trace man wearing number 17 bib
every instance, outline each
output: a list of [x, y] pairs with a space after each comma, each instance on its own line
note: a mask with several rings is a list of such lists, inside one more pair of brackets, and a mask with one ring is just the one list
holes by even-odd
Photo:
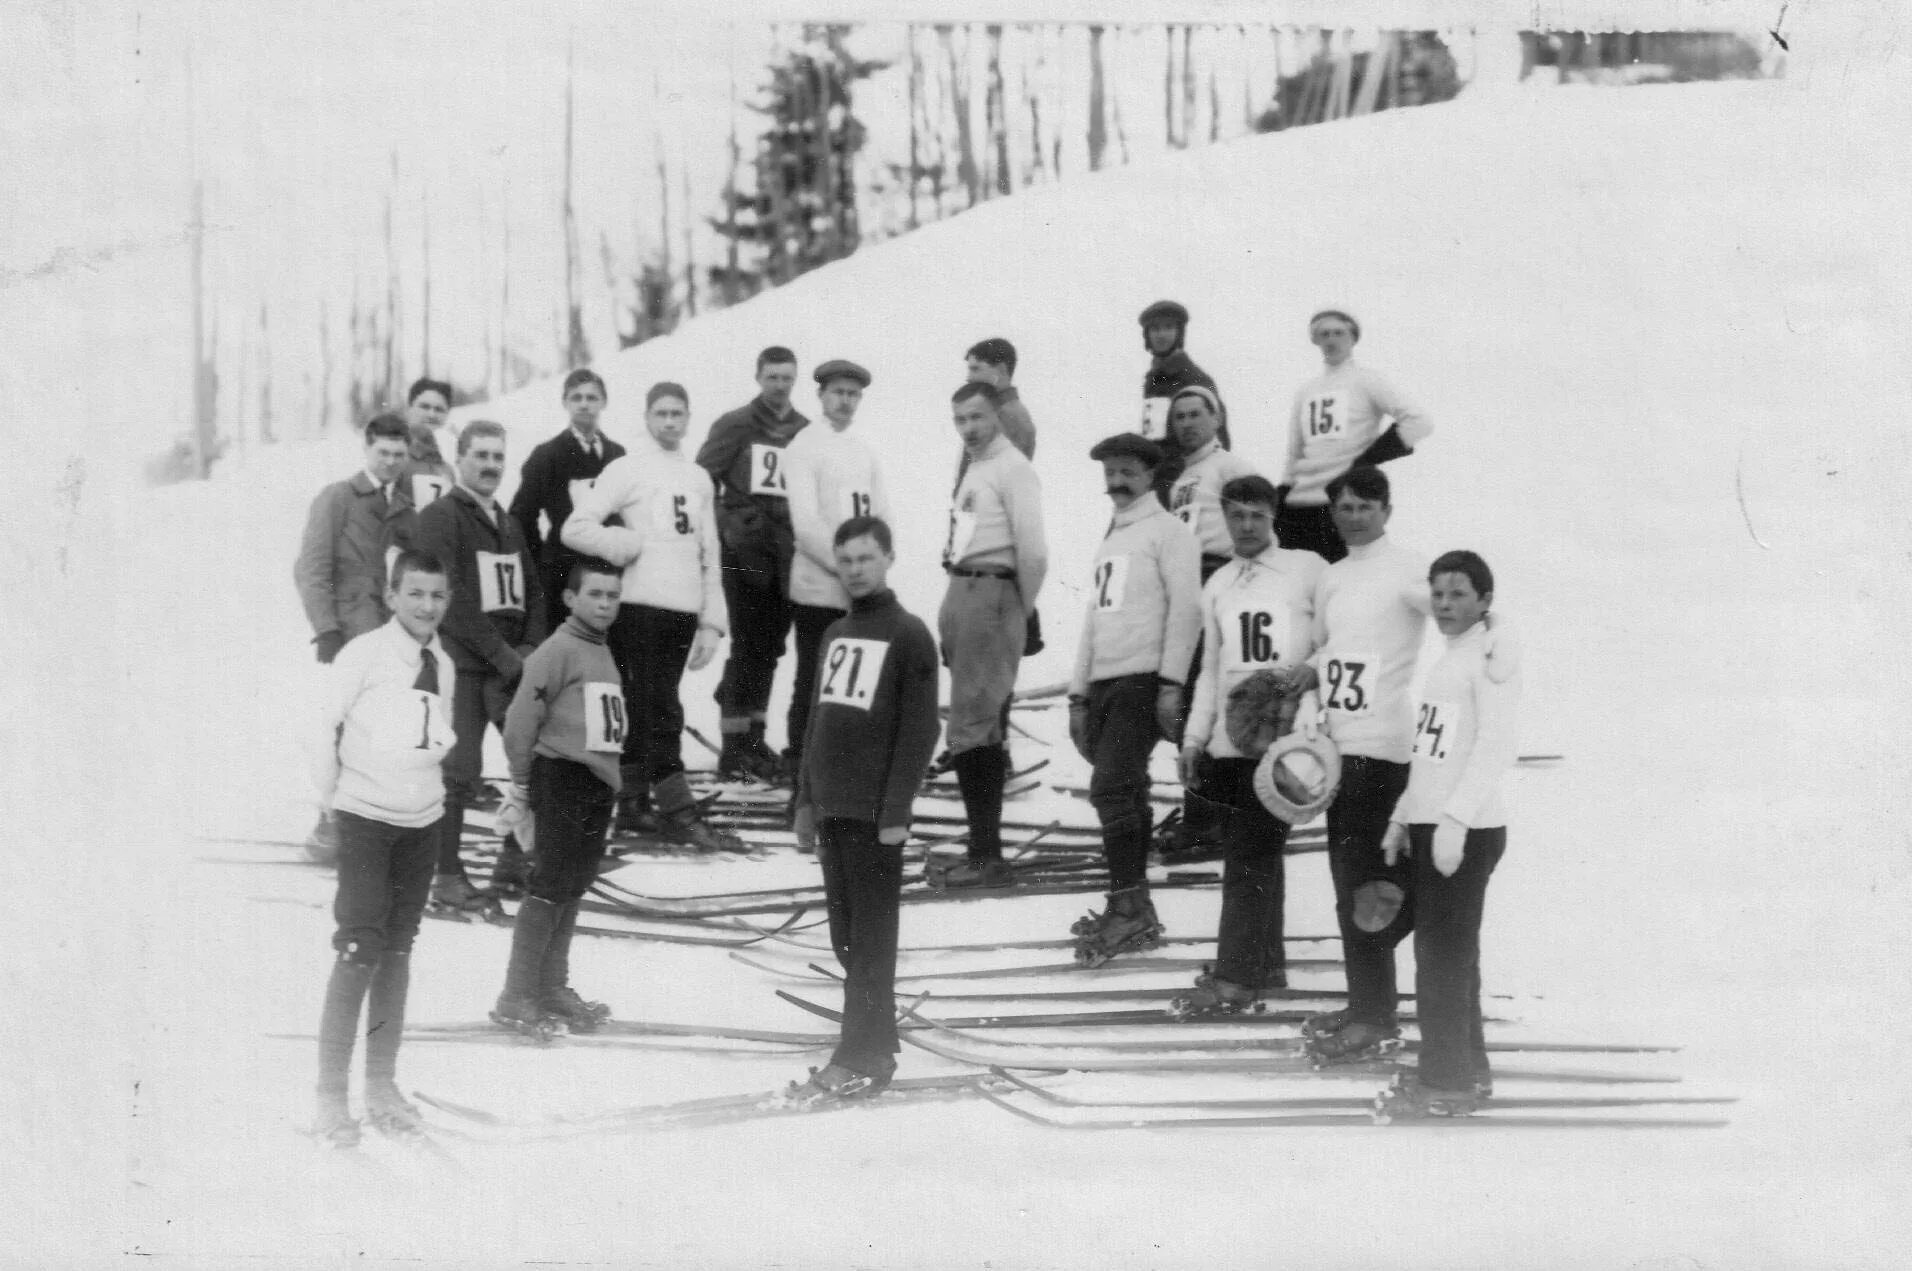
[[563, 542], [574, 550], [609, 561], [623, 569], [621, 604], [607, 639], [622, 680], [630, 727], [623, 747], [619, 829], [635, 829], [644, 792], [648, 789], [664, 839], [700, 851], [734, 850], [741, 845], [736, 836], [705, 823], [686, 778], [681, 750], [685, 719], [679, 690], [685, 669], [699, 670], [711, 660], [726, 630], [727, 618], [711, 478], [681, 450], [688, 423], [688, 393], [681, 385], [661, 381], [647, 391], [645, 420], [648, 437], [603, 470], [593, 487], [583, 490], [562, 531]]
[[1434, 429], [1427, 415], [1396, 391], [1382, 376], [1352, 359], [1352, 348], [1360, 337], [1360, 326], [1352, 317], [1338, 310], [1323, 310], [1310, 319], [1310, 338], [1323, 354], [1325, 371], [1298, 390], [1291, 413], [1283, 507], [1277, 531], [1283, 547], [1315, 551], [1332, 563], [1347, 554], [1330, 511], [1327, 485], [1356, 466], [1377, 465], [1410, 454]]
[[1498, 784], [1517, 759], [1516, 717], [1522, 690], [1519, 661], [1509, 642], [1491, 640], [1485, 616], [1494, 598], [1494, 578], [1486, 562], [1472, 551], [1449, 551], [1434, 560], [1427, 574], [1433, 616], [1447, 643], [1424, 683], [1416, 722], [1409, 781], [1387, 829], [1383, 850], [1391, 861], [1404, 852], [1411, 854], [1415, 913], [1416, 996], [1421, 1041], [1417, 1068], [1383, 1094], [1376, 1108], [1384, 1119], [1463, 1115], [1473, 1112], [1493, 1088], [1481, 1017], [1480, 936], [1487, 885], [1506, 848], [1506, 815]]
[[[472, 887], [460, 857], [464, 816], [482, 792], [483, 735], [488, 724], [502, 728], [512, 689], [521, 673], [523, 660], [545, 636], [544, 605], [534, 562], [519, 525], [495, 499], [505, 466], [505, 435], [502, 426], [486, 419], [469, 422], [458, 436], [458, 486], [419, 514], [416, 543], [442, 560], [452, 572], [452, 594], [442, 627], [444, 641], [458, 674], [453, 722], [458, 739], [445, 763], [446, 805], [433, 890], [434, 908], [444, 911], [486, 912], [496, 907], [496, 899]], [[494, 874], [494, 884], [521, 878], [524, 865], [515, 837], [507, 839]]]

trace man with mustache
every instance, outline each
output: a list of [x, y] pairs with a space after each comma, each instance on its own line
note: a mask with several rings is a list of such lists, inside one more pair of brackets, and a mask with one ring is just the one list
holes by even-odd
[[[468, 423], [458, 438], [458, 486], [419, 515], [415, 543], [451, 570], [451, 596], [440, 635], [457, 672], [452, 721], [457, 740], [444, 764], [447, 795], [432, 891], [433, 909], [447, 913], [495, 913], [496, 893], [478, 890], [467, 878], [460, 854], [464, 815], [482, 793], [483, 734], [487, 724], [502, 728], [512, 693], [526, 657], [545, 637], [545, 612], [539, 578], [521, 527], [495, 499], [505, 466], [506, 447], [504, 427], [486, 419]], [[494, 874], [495, 883], [521, 878], [525, 860], [514, 838], [507, 838]]]

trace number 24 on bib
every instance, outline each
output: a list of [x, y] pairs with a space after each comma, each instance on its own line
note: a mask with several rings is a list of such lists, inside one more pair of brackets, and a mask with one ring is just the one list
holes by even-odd
[[822, 679], [818, 697], [819, 703], [833, 703], [868, 711], [890, 646], [887, 641], [840, 637], [832, 641], [823, 658]]

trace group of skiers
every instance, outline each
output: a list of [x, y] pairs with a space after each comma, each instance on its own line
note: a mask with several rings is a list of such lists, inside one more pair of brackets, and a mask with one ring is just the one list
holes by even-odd
[[[336, 958], [321, 1020], [318, 1135], [334, 1144], [358, 1141], [347, 1097], [350, 1059], [364, 1006], [366, 1118], [387, 1133], [417, 1132], [418, 1114], [392, 1081], [413, 943], [424, 908], [495, 910], [503, 889], [523, 892], [495, 1021], [528, 1031], [594, 1028], [609, 1012], [568, 985], [568, 946], [612, 825], [708, 851], [737, 844], [705, 819], [683, 765], [681, 678], [730, 646], [718, 691], [722, 775], [789, 785], [792, 826], [823, 868], [832, 940], [846, 973], [843, 1033], [835, 1055], [791, 1093], [804, 1101], [871, 1095], [890, 1082], [898, 1049], [893, 992], [903, 845], [940, 734], [968, 819], [964, 856], [932, 868], [940, 887], [1013, 888], [1001, 841], [1009, 706], [1021, 659], [1042, 645], [1037, 603], [1049, 565], [1032, 420], [1013, 386], [1018, 352], [1000, 337], [971, 346], [951, 414], [962, 447], [941, 558], [949, 582], [932, 635], [886, 586], [896, 555], [881, 464], [852, 426], [872, 373], [842, 358], [814, 368], [822, 427], [795, 410], [796, 354], [780, 346], [761, 351], [752, 402], [715, 420], [694, 460], [683, 447], [691, 405], [682, 386], [663, 381], [645, 394], [645, 434], [628, 451], [600, 432], [605, 383], [586, 369], [563, 382], [569, 427], [531, 452], [509, 509], [496, 500], [505, 465], [505, 430], [483, 419], [449, 427], [450, 387], [420, 379], [406, 410], [367, 422], [364, 470], [315, 500], [296, 572], [320, 661], [333, 664], [314, 744], [322, 809], [313, 842], [338, 862]], [[1093, 966], [1161, 939], [1146, 874], [1154, 834], [1148, 762], [1158, 740], [1180, 745], [1188, 844], [1220, 840], [1225, 861], [1217, 961], [1172, 1008], [1187, 1019], [1233, 1014], [1285, 985], [1282, 854], [1288, 828], [1324, 810], [1350, 989], [1347, 1008], [1309, 1021], [1309, 1048], [1325, 1063], [1367, 1058], [1398, 1044], [1393, 948], [1416, 932], [1422, 1048], [1418, 1076], [1392, 1093], [1396, 1114], [1468, 1112], [1490, 1088], [1479, 1024], [1478, 930], [1485, 885], [1505, 841], [1496, 781], [1512, 760], [1518, 658], [1505, 631], [1486, 620], [1493, 577], [1472, 552], [1426, 559], [1385, 539], [1391, 491], [1379, 464], [1408, 454], [1432, 431], [1425, 416], [1351, 356], [1360, 325], [1336, 309], [1309, 322], [1325, 370], [1296, 393], [1281, 486], [1232, 453], [1221, 392], [1186, 353], [1187, 309], [1163, 300], [1140, 314], [1149, 361], [1140, 425], [1093, 447], [1115, 515], [1097, 553], [1069, 693], [1070, 738], [1086, 759], [1110, 877], [1107, 907], [1075, 924], [1078, 961]], [[500, 728], [511, 776], [497, 815], [507, 837], [489, 889], [472, 885], [459, 855], [465, 811], [485, 800], [479, 765], [486, 726]], [[767, 743], [767, 709], [781, 653], [794, 631], [794, 674], [782, 753]], [[1429, 615], [1449, 639], [1417, 710], [1408, 690]], [[948, 717], [939, 731], [939, 663], [949, 674]]]

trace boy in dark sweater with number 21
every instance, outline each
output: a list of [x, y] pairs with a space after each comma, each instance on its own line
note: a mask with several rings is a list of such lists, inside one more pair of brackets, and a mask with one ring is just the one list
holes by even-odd
[[939, 731], [938, 653], [924, 622], [904, 610], [886, 584], [894, 558], [890, 527], [878, 517], [855, 517], [840, 524], [832, 537], [836, 572], [850, 598], [850, 612], [827, 628], [822, 639], [816, 693], [806, 733], [795, 804], [799, 826], [815, 829], [825, 884], [832, 945], [846, 974], [840, 1041], [828, 1065], [790, 1088], [791, 1098], [805, 1104], [874, 1095], [891, 1082], [898, 1046], [893, 998], [903, 846], [908, 836], [914, 800], [934, 751]]

